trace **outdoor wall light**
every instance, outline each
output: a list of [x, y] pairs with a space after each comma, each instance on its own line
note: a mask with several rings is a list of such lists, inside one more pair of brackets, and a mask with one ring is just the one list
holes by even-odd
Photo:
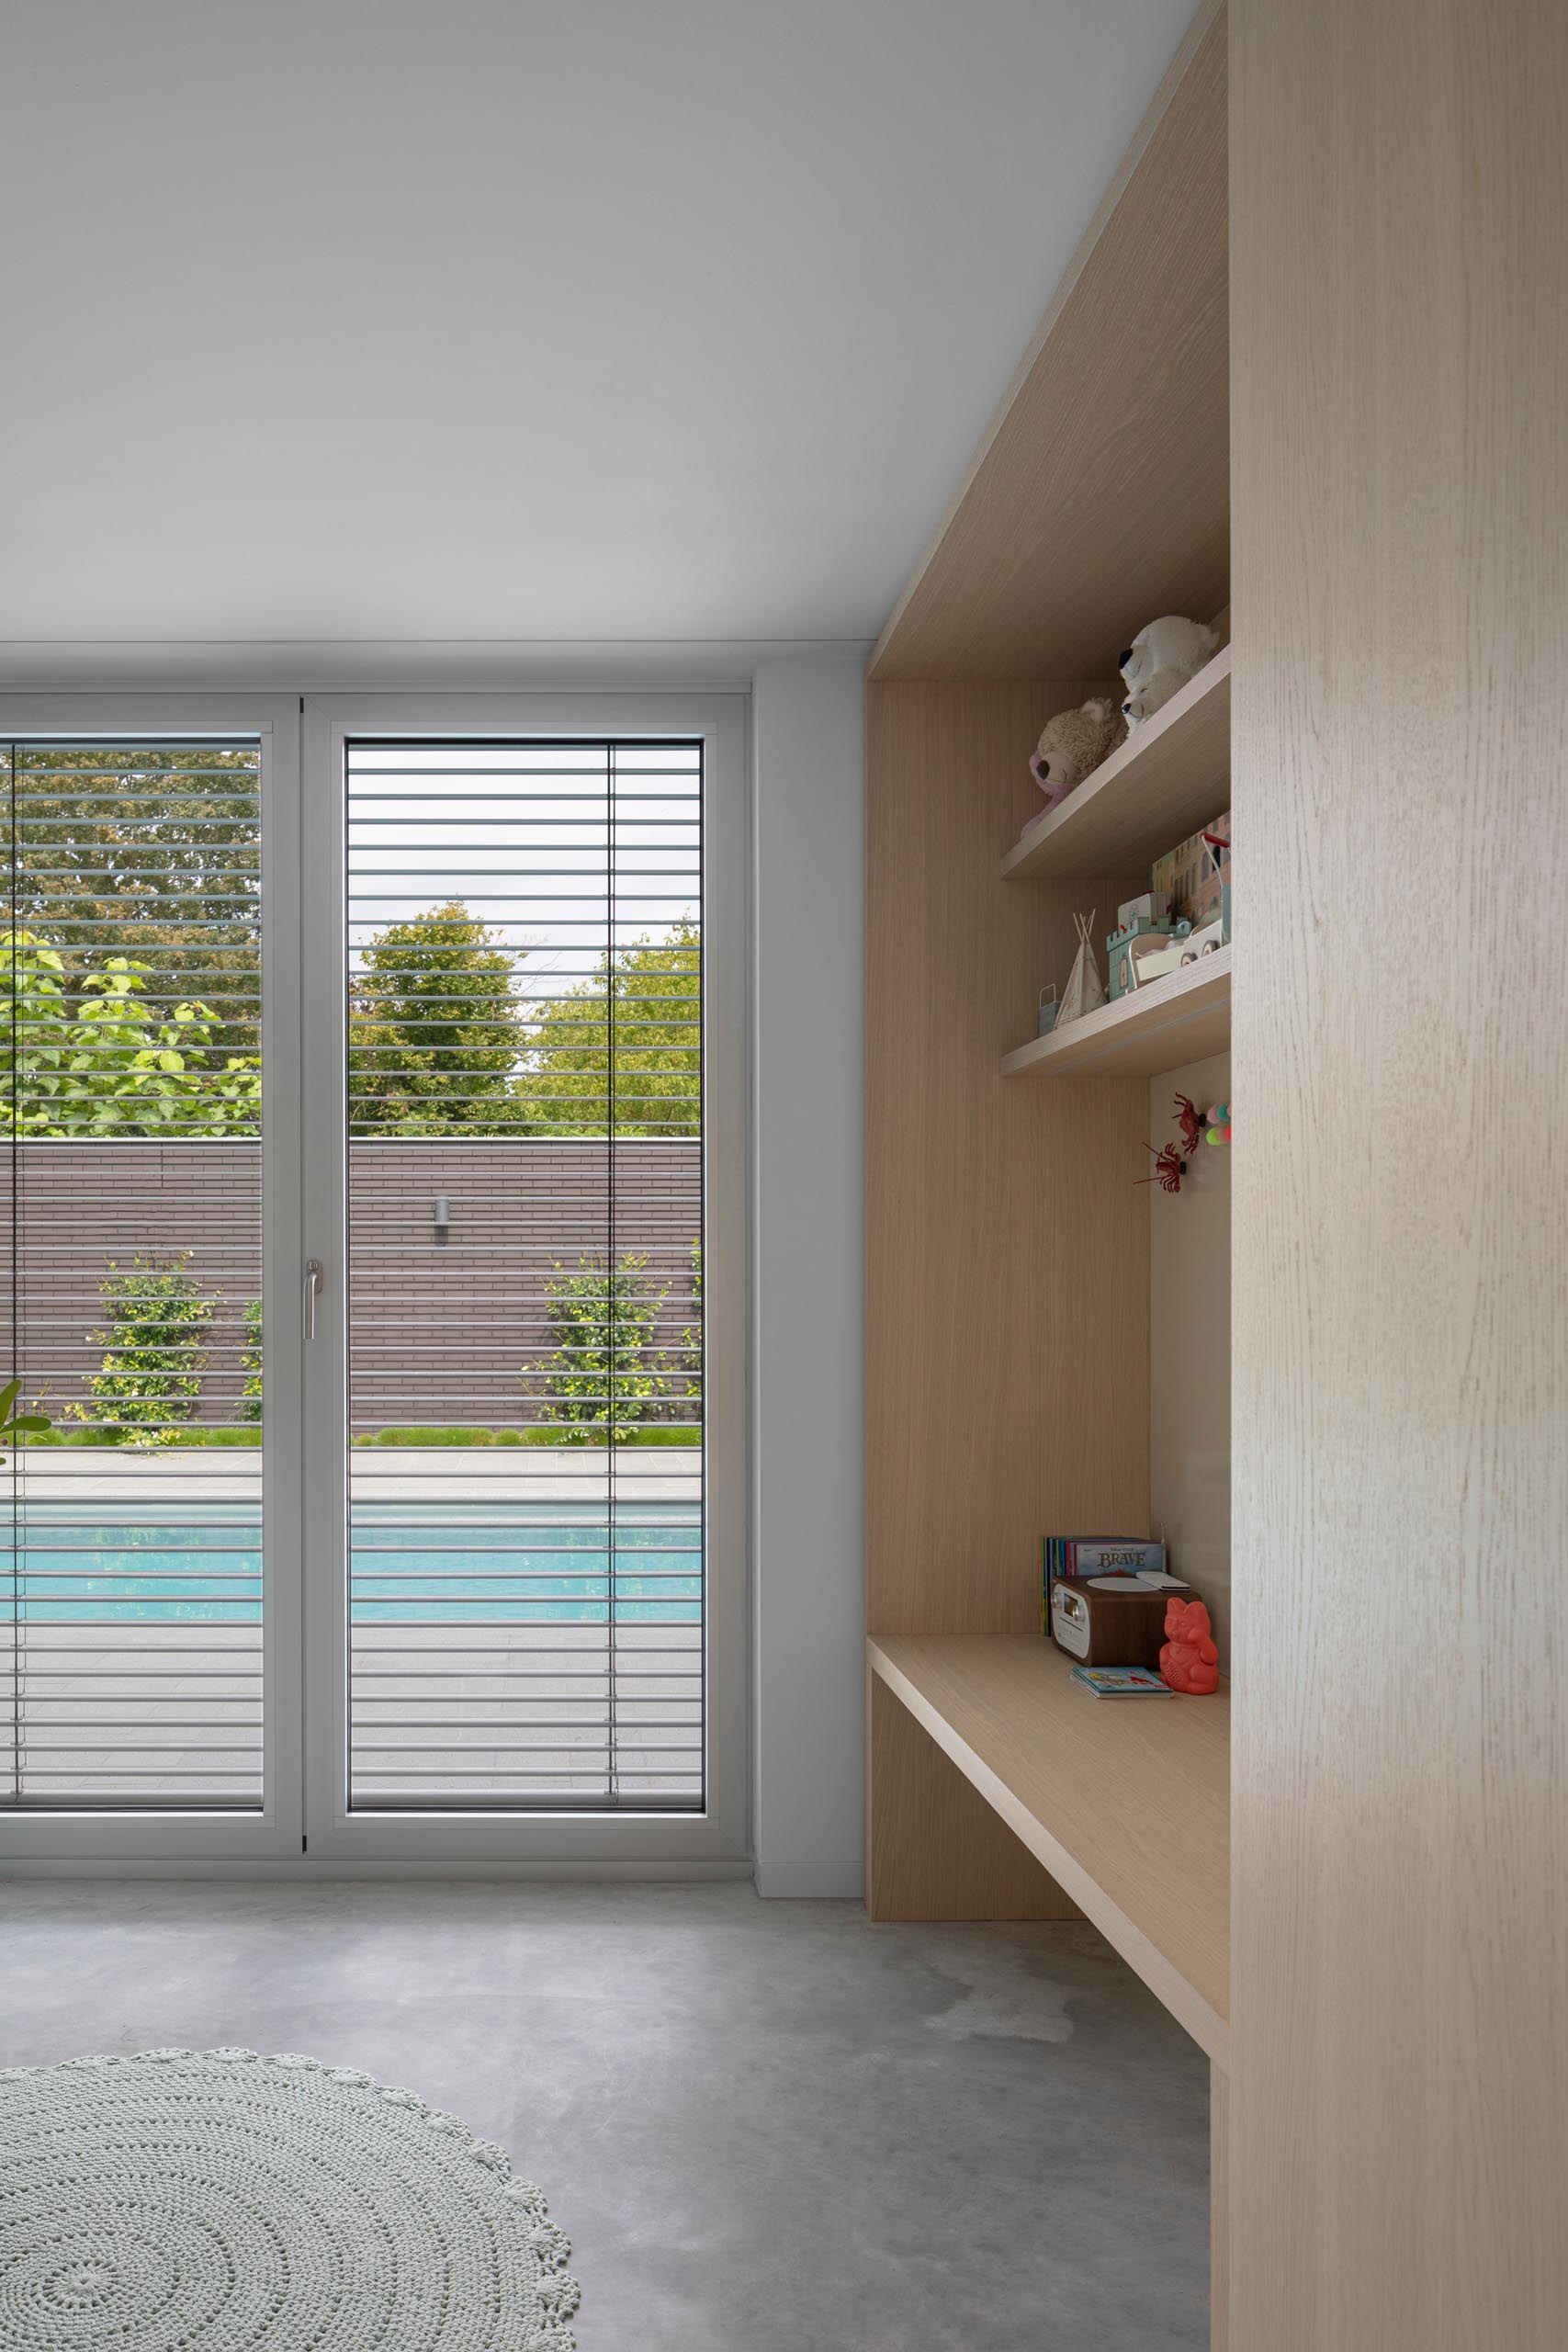
[[446, 1195], [436, 1195], [433, 1203], [433, 1239], [438, 1245], [445, 1245], [449, 1241], [450, 1220], [449, 1198]]

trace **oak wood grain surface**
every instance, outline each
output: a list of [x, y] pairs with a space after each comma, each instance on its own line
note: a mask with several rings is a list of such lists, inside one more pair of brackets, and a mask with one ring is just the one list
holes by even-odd
[[997, 854], [1034, 790], [1026, 763], [1042, 720], [1086, 683], [1049, 680], [1029, 685], [872, 686], [867, 713], [867, 1609], [873, 1630], [1021, 1632], [1039, 1627], [1039, 1545], [1044, 1532], [1078, 1526], [1145, 1533], [1148, 1510], [1147, 1211], [1137, 1180], [1145, 1170], [1146, 1089], [1120, 1078], [1040, 1088], [1003, 1082], [999, 1057], [1031, 1019], [1042, 982], [1065, 983], [1076, 947], [1072, 912], [1113, 907], [1129, 893], [1127, 876], [1007, 891], [997, 879]]
[[1010, 881], [1031, 881], [1051, 875], [1066, 877], [1142, 869], [1223, 812], [1229, 803], [1231, 652], [1227, 646], [1019, 842], [1002, 861], [1002, 877]]
[[1568, 844], [1568, 12], [1559, 0], [1233, 0], [1234, 813], [1247, 864], [1236, 929], [1234, 1305], [1235, 2064], [1231, 2080], [1232, 2337], [1251, 2352], [1560, 2352], [1568, 2336], [1568, 1683], [1564, 1562], [1568, 1497], [1568, 973], [1561, 941]]
[[868, 1790], [866, 1908], [877, 1921], [1068, 1918], [1080, 1916], [1077, 1907], [958, 1768], [867, 1665]]
[[[1053, 1080], [1094, 1074], [1146, 1078], [1185, 1062], [1225, 1051], [1230, 1043], [1232, 950], [1228, 944], [1040, 1038], [1030, 1039], [1001, 1058], [1003, 1079]], [[1106, 950], [1098, 949], [1103, 972]]]

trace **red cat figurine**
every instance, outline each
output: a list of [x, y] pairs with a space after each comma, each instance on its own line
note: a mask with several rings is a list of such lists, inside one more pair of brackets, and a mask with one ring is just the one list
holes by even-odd
[[1165, 1622], [1166, 1642], [1160, 1650], [1159, 1664], [1160, 1676], [1172, 1690], [1184, 1695], [1202, 1695], [1215, 1692], [1218, 1684], [1217, 1648], [1213, 1639], [1211, 1620], [1205, 1605], [1200, 1600], [1184, 1601], [1174, 1595], [1168, 1602]]

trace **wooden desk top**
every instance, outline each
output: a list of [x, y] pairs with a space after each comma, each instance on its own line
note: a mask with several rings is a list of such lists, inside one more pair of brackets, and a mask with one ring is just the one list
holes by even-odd
[[1229, 1699], [1224, 1685], [1213, 1698], [1100, 1701], [1072, 1682], [1070, 1662], [1042, 1636], [874, 1636], [868, 1639], [870, 1665], [1076, 1903], [1218, 2064], [1228, 2064], [1229, 1926]]

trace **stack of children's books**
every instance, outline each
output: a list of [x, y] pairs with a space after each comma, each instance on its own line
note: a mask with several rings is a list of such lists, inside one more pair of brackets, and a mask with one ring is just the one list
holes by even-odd
[[1047, 1600], [1052, 1581], [1057, 1578], [1078, 1578], [1116, 1574], [1134, 1575], [1145, 1572], [1163, 1572], [1166, 1567], [1166, 1547], [1163, 1540], [1110, 1536], [1047, 1536], [1043, 1543], [1043, 1571]]

